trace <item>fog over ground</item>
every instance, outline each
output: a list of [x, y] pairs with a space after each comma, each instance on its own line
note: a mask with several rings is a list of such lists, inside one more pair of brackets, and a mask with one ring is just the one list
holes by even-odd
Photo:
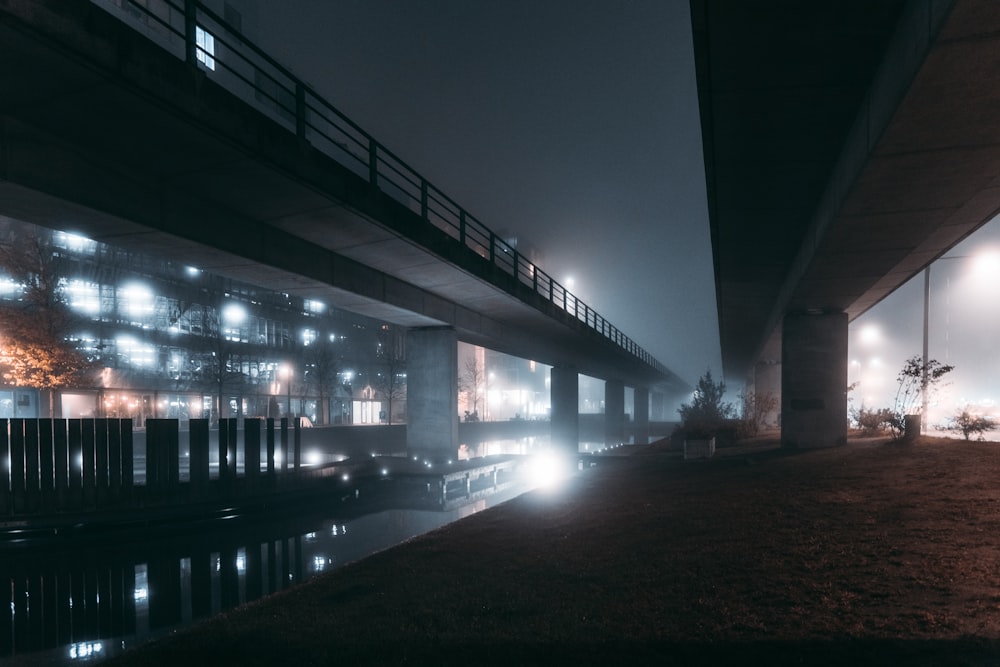
[[[944, 379], [929, 408], [930, 424], [942, 424], [964, 406], [978, 413], [1000, 415], [1000, 251], [1000, 217], [988, 223], [933, 264], [930, 269], [928, 358], [956, 367]], [[923, 271], [875, 307], [850, 324], [848, 382], [859, 384], [851, 393], [852, 407], [892, 407], [898, 385], [896, 377], [907, 358], [923, 354], [924, 275]]]

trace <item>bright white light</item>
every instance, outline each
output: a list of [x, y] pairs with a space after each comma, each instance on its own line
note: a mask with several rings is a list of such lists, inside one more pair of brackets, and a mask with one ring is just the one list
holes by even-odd
[[535, 487], [551, 490], [555, 488], [565, 479], [569, 467], [564, 456], [553, 450], [545, 450], [532, 457], [528, 465], [529, 480]]
[[153, 365], [156, 361], [156, 348], [152, 345], [140, 342], [130, 336], [121, 336], [115, 340], [118, 353], [127, 359], [132, 364], [138, 366], [146, 366]]
[[149, 286], [139, 283], [130, 283], [119, 288], [119, 296], [122, 309], [127, 313], [134, 316], [141, 316], [151, 314], [154, 310], [154, 295], [152, 290]]
[[276, 467], [281, 464], [280, 463], [282, 459], [281, 451], [279, 449], [275, 449], [274, 454], [274, 459], [275, 465]]
[[233, 325], [238, 325], [244, 322], [247, 316], [247, 311], [241, 304], [231, 303], [225, 306], [222, 311], [223, 320], [226, 324]]
[[0, 279], [0, 294], [14, 294], [19, 292], [23, 289], [23, 285], [14, 281], [9, 278]]
[[193, 277], [198, 276], [201, 272], [201, 270], [195, 267], [191, 266], [186, 266], [185, 271], [189, 277]]
[[56, 244], [75, 252], [92, 252], [96, 247], [96, 242], [89, 239], [84, 236], [78, 234], [61, 232], [57, 232], [54, 240]]
[[859, 341], [866, 345], [871, 345], [877, 343], [881, 340], [881, 332], [877, 325], [871, 324], [867, 324], [859, 330]]
[[342, 481], [346, 482], [349, 481], [350, 478], [348, 474], [346, 473], [344, 473], [341, 478], [343, 480]]
[[322, 461], [322, 454], [317, 450], [310, 450], [305, 453], [305, 462], [309, 465], [319, 465]]
[[381, 474], [384, 476], [388, 475], [388, 469], [384, 468], [381, 470]]
[[103, 650], [103, 643], [99, 642], [82, 642], [71, 645], [69, 649], [69, 657], [72, 659], [84, 659], [93, 657], [102, 654]]
[[304, 302], [305, 311], [318, 314], [324, 313], [326, 309], [326, 305], [322, 302], [316, 300], [312, 300], [306, 299]]

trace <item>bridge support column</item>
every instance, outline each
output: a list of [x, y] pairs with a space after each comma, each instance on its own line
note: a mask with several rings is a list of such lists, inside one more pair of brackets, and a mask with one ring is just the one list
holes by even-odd
[[781, 374], [781, 364], [779, 360], [768, 359], [758, 361], [754, 368], [753, 381], [753, 390], [758, 406], [762, 406], [772, 396], [776, 401], [774, 408], [763, 415], [763, 423], [759, 425], [766, 429], [774, 428], [780, 424]]
[[847, 435], [847, 412], [846, 408], [848, 325], [846, 313], [788, 314], [783, 321], [781, 380], [782, 422], [781, 439], [783, 447], [802, 448], [832, 447], [845, 444]]
[[665, 411], [665, 395], [661, 392], [653, 392], [651, 399], [651, 418], [655, 421], [668, 421]]
[[457, 383], [458, 373], [457, 350], [457, 333], [451, 327], [413, 328], [407, 332], [406, 345], [407, 373], [407, 416], [406, 439], [408, 455], [439, 461], [456, 458], [458, 449], [458, 428]]
[[649, 439], [649, 417], [650, 409], [649, 390], [644, 387], [636, 387], [634, 391], [634, 444], [647, 444]]
[[575, 367], [553, 367], [550, 372], [551, 432], [551, 439], [553, 447], [573, 455], [578, 454], [579, 444], [579, 381], [578, 372]]
[[625, 387], [623, 382], [619, 380], [605, 380], [605, 441], [608, 446], [623, 443], [625, 435], [624, 431], [625, 407]]

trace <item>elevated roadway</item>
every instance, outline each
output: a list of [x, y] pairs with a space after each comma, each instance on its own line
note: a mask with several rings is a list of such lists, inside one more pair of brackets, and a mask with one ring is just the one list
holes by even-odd
[[[780, 387], [785, 444], [834, 444], [844, 439], [847, 323], [865, 312], [1000, 211], [1000, 121], [995, 111], [1000, 94], [1000, 6], [989, 0], [850, 0], [822, 2], [691, 0], [691, 7], [725, 377], [736, 387], [746, 382], [771, 390]], [[810, 440], [808, 430], [825, 432], [827, 436]]]
[[[414, 329], [453, 328], [461, 341], [675, 397], [689, 390], [688, 385], [375, 140], [196, 2], [154, 2], [112, 15], [113, 4], [51, 0], [0, 0], [0, 215], [85, 235], [96, 240], [179, 261], [208, 271]], [[200, 50], [194, 37], [200, 29], [213, 35], [212, 51]]]

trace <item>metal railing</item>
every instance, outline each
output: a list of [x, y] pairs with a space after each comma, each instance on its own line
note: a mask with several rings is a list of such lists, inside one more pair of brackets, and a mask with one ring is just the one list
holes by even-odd
[[213, 80], [273, 120], [421, 217], [425, 224], [432, 225], [487, 262], [649, 366], [666, 375], [670, 372], [654, 357], [519, 252], [304, 83], [197, 0], [91, 0], [172, 53], [208, 73]]

